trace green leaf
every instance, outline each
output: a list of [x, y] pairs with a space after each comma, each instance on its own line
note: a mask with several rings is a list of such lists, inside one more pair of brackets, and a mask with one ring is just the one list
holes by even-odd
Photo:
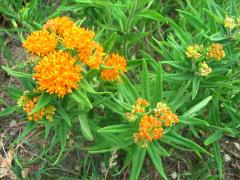
[[210, 38], [211, 41], [216, 41], [214, 42], [221, 41], [227, 39], [231, 38], [230, 37], [225, 35], [223, 32], [218, 32], [216, 33], [211, 35]]
[[81, 105], [88, 108], [92, 109], [92, 105], [88, 97], [82, 92], [78, 89], [79, 90], [75, 90], [77, 91], [73, 92], [71, 96], [73, 97], [73, 99]]
[[205, 145], [208, 145], [213, 143], [217, 141], [221, 138], [222, 138], [223, 134], [223, 131], [220, 130], [216, 132], [207, 138], [204, 142]]
[[82, 132], [85, 138], [90, 141], [93, 141], [94, 139], [92, 132], [90, 128], [86, 114], [82, 114], [78, 116], [80, 117], [78, 118], [80, 123], [81, 129]]
[[57, 106], [57, 112], [59, 113], [69, 126], [71, 126], [71, 120], [67, 113], [61, 105], [60, 102]]
[[193, 79], [192, 94], [192, 100], [195, 98], [198, 92], [200, 81], [201, 77], [197, 75], [196, 76], [195, 75]]
[[113, 125], [102, 128], [97, 131], [97, 132], [102, 133], [120, 133], [125, 132], [125, 133], [130, 131], [133, 129], [128, 125], [130, 124], [120, 124], [118, 125]]
[[165, 179], [167, 179], [167, 177], [164, 171], [161, 159], [158, 153], [158, 149], [153, 143], [149, 143], [148, 146], [147, 151], [152, 161], [155, 166], [155, 167], [158, 171], [161, 176]]
[[126, 88], [134, 99], [136, 100], [139, 96], [139, 95], [134, 86], [128, 78], [123, 74], [122, 75], [122, 79], [124, 84]]
[[33, 109], [30, 113], [30, 115], [34, 113], [39, 111], [41, 109], [48, 105], [52, 99], [52, 96], [48, 94], [42, 94], [39, 98], [37, 102], [37, 103]]
[[0, 112], [0, 117], [7, 116], [11, 114], [17, 110], [19, 108], [16, 106], [12, 106], [14, 107], [10, 107], [6, 108]]
[[153, 105], [155, 106], [158, 102], [162, 101], [163, 97], [163, 90], [162, 75], [162, 69], [161, 64], [158, 64], [157, 75], [154, 87]]
[[103, 45], [104, 49], [104, 51], [107, 55], [112, 50], [115, 43], [118, 37], [118, 35], [115, 31], [113, 34], [112, 32], [112, 35], [105, 41]]
[[221, 151], [220, 147], [219, 142], [214, 142], [213, 145], [213, 150], [214, 158], [218, 166], [219, 178], [222, 179], [223, 179], [223, 165], [221, 155]]
[[136, 16], [141, 17], [147, 18], [153, 20], [161, 22], [166, 22], [166, 18], [165, 18], [160, 14], [157, 12], [153, 10], [145, 10], [141, 12], [136, 15]]
[[57, 131], [56, 131], [58, 139], [60, 142], [60, 151], [56, 160], [53, 164], [54, 165], [56, 165], [58, 162], [64, 151], [66, 143], [68, 130], [68, 127], [65, 121], [63, 121], [60, 119], [58, 119], [59, 125], [58, 123]]
[[172, 131], [167, 134], [166, 134], [162, 137], [162, 141], [169, 144], [169, 145], [174, 144], [176, 144], [187, 148], [194, 151], [205, 153], [212, 156], [212, 155], [200, 146], [194, 142], [189, 139], [183, 137]]
[[194, 106], [189, 110], [182, 115], [186, 117], [190, 116], [194, 116], [195, 113], [199, 111], [209, 103], [209, 102], [212, 98], [212, 96], [210, 96], [206, 98]]
[[196, 29], [196, 30], [200, 31], [202, 29], [206, 29], [206, 26], [201, 20], [198, 16], [195, 16], [188, 12], [178, 9], [177, 11], [183, 16], [186, 18], [187, 22], [191, 23], [191, 25], [193, 25]]
[[133, 154], [132, 165], [131, 173], [130, 174], [130, 178], [128, 179], [133, 180], [137, 180], [141, 170], [144, 159], [146, 153], [146, 149], [139, 146], [140, 145], [135, 145], [135, 150]]
[[182, 28], [173, 21], [172, 19], [168, 18], [168, 21], [171, 27], [174, 31], [176, 35], [181, 41], [183, 44], [183, 45], [187, 45], [189, 40], [191, 39], [190, 35]]
[[174, 98], [173, 99], [169, 104], [170, 107], [174, 109], [176, 105], [182, 97], [184, 97], [187, 90], [190, 84], [190, 81], [188, 81], [185, 85], [181, 87], [177, 93], [176, 93]]
[[22, 131], [20, 135], [12, 144], [20, 143], [20, 141], [21, 141], [32, 131], [34, 131], [32, 130], [36, 127], [36, 123], [35, 123], [31, 121], [29, 122], [28, 122], [23, 132]]
[[20, 77], [25, 78], [32, 79], [32, 74], [22, 73], [24, 72], [18, 72], [7, 67], [3, 66], [2, 65], [2, 69], [8, 73], [10, 75], [14, 77]]
[[141, 92], [142, 98], [143, 98], [149, 101], [150, 99], [149, 85], [148, 74], [148, 70], [147, 65], [145, 61], [143, 61], [143, 65], [142, 66], [143, 70], [142, 71], [141, 86]]
[[201, 119], [190, 117], [182, 117], [181, 115], [180, 119], [180, 123], [186, 124], [187, 125], [191, 125], [195, 126], [195, 125], [208, 127], [209, 125], [209, 123]]
[[165, 156], [169, 157], [170, 155], [165, 148], [162, 147], [158, 141], [154, 141], [152, 142], [157, 150], [157, 153], [161, 156]]

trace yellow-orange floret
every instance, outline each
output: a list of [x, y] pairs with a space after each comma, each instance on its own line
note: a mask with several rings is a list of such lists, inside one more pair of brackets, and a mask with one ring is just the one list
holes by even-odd
[[41, 108], [39, 111], [32, 114], [30, 114], [33, 109], [37, 103], [37, 102], [39, 98], [40, 97], [34, 97], [33, 99], [29, 99], [23, 106], [23, 110], [27, 113], [27, 117], [29, 121], [33, 121], [32, 120], [36, 122], [40, 120], [45, 116], [47, 120], [51, 121], [52, 120], [55, 113], [55, 109], [56, 110], [54, 106], [51, 106], [51, 105], [44, 108]]
[[136, 102], [135, 105], [134, 107], [133, 105], [133, 109], [132, 113], [144, 113], [145, 111], [145, 109], [148, 105], [149, 107], [149, 102], [147, 100], [143, 99], [140, 97], [139, 97]]
[[203, 63], [202, 61], [199, 65], [199, 67], [198, 71], [201, 76], [209, 76], [207, 75], [211, 74], [212, 70], [212, 67], [211, 69], [205, 61]]
[[136, 143], [140, 143], [144, 144], [144, 142], [151, 142], [152, 140], [156, 140], [162, 137], [164, 129], [160, 126], [162, 125], [160, 121], [156, 120], [158, 119], [152, 116], [144, 115], [141, 119], [139, 123], [139, 131], [133, 135]]
[[224, 26], [225, 28], [229, 28], [230, 30], [235, 28], [237, 25], [234, 20], [233, 18], [226, 16], [224, 20]]
[[178, 116], [176, 114], [172, 113], [172, 112], [169, 107], [164, 103], [160, 102], [156, 105], [158, 106], [153, 110], [154, 113], [154, 117], [159, 118], [165, 127], [166, 126], [171, 126], [171, 125], [179, 122]]
[[57, 51], [59, 52], [54, 52], [45, 57], [38, 62], [38, 64], [34, 67], [35, 73], [33, 77], [36, 79], [38, 88], [51, 94], [56, 94], [61, 97], [62, 97], [68, 93], [72, 93], [72, 89], [76, 89], [78, 87], [78, 83], [81, 79], [82, 77], [81, 73], [82, 69], [81, 69], [80, 65], [76, 64], [77, 63], [77, 59], [76, 58], [71, 56], [69, 53], [61, 51]]
[[62, 36], [64, 32], [72, 28], [73, 26], [74, 28], [74, 23], [69, 17], [65, 16], [61, 17], [59, 17], [51, 19], [49, 19], [46, 23], [45, 22], [44, 29], [49, 29], [47, 30], [53, 31]]
[[186, 52], [186, 56], [189, 58], [198, 59], [200, 58], [202, 54], [201, 54], [203, 50], [203, 46], [202, 45], [194, 44], [195, 45], [188, 46]]
[[101, 76], [103, 79], [113, 81], [117, 79], [120, 75], [119, 71], [122, 71], [120, 72], [124, 73], [126, 72], [126, 68], [127, 64], [125, 58], [121, 56], [117, 55], [119, 54], [114, 53], [114, 54], [107, 56], [107, 57], [104, 64], [105, 66], [109, 66], [108, 69], [106, 69], [101, 72]]
[[170, 126], [179, 122], [178, 116], [175, 114], [171, 112], [173, 111], [168, 110], [170, 111], [168, 111], [160, 117], [160, 120], [165, 123], [163, 124], [168, 127], [169, 126]]
[[53, 33], [51, 33], [46, 30], [40, 30], [38, 31], [32, 32], [27, 38], [25, 42], [23, 43], [23, 47], [27, 49], [27, 51], [33, 54], [35, 54], [39, 56], [44, 56], [54, 51], [57, 45], [58, 41], [57, 36]]
[[94, 38], [95, 33], [84, 28], [82, 28], [74, 26], [70, 29], [66, 30], [63, 34], [62, 43], [66, 48], [70, 48], [71, 49], [76, 48], [78, 51], [80, 58], [80, 60], [84, 60], [88, 58], [92, 53], [92, 49], [94, 46], [93, 38]]
[[222, 45], [217, 43], [213, 43], [208, 49], [207, 56], [208, 58], [212, 58], [218, 61], [222, 59], [225, 55], [225, 53], [223, 49], [223, 46]]
[[[93, 47], [91, 49], [91, 53], [83, 55], [83, 52], [79, 52], [80, 60], [85, 64], [91, 68], [95, 69], [99, 69], [100, 64], [102, 64], [104, 52], [103, 51], [103, 47], [98, 43], [93, 42]], [[80, 56], [85, 56], [83, 57]]]
[[154, 114], [154, 116], [159, 117], [163, 114], [169, 111], [170, 110], [168, 106], [167, 105], [167, 104], [160, 102], [158, 104], [157, 102], [157, 107], [153, 110]]
[[24, 107], [23, 105], [23, 109], [27, 114], [27, 115], [28, 120], [32, 121], [30, 120], [38, 121], [42, 119], [44, 115], [44, 110], [43, 108], [39, 110], [40, 111], [34, 113], [30, 115], [31, 110], [32, 111], [36, 104], [39, 98], [40, 97], [36, 97], [32, 99], [25, 103]]

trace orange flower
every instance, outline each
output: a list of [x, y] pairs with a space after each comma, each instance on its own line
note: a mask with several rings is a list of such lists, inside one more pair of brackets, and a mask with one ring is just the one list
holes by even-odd
[[218, 61], [222, 59], [225, 55], [225, 53], [223, 49], [223, 46], [222, 45], [217, 43], [213, 43], [208, 49], [207, 56], [208, 58], [212, 58]]
[[79, 52], [80, 60], [82, 60], [82, 62], [91, 68], [96, 69], [98, 69], [101, 63], [102, 63], [103, 55], [104, 55], [103, 51], [103, 47], [98, 43], [93, 42], [93, 47], [91, 48], [91, 52], [87, 52], [85, 55], [83, 52], [83, 50]]
[[154, 114], [155, 117], [160, 119], [164, 124], [166, 126], [170, 126], [175, 123], [178, 123], [179, 121], [179, 120], [176, 114], [172, 113], [172, 112], [169, 108], [165, 103], [160, 102], [156, 105], [158, 106], [153, 110]]
[[74, 28], [74, 23], [69, 17], [65, 16], [61, 17], [59, 17], [52, 19], [50, 19], [45, 23], [44, 28], [57, 33], [62, 36], [65, 31], [72, 28], [73, 26]]
[[106, 66], [110, 66], [109, 69], [106, 69], [101, 72], [102, 79], [109, 80], [113, 81], [117, 79], [120, 75], [119, 71], [123, 71], [121, 72], [124, 73], [126, 72], [126, 68], [127, 64], [125, 58], [121, 56], [117, 55], [119, 54], [114, 53], [114, 54], [107, 56], [106, 60], [104, 65]]
[[47, 106], [46, 108], [42, 108], [37, 112], [34, 113], [30, 115], [30, 113], [33, 109], [37, 103], [37, 102], [39, 98], [40, 97], [34, 97], [34, 98], [27, 101], [23, 106], [23, 110], [27, 113], [27, 117], [29, 121], [35, 120], [34, 121], [36, 122], [40, 120], [45, 116], [47, 120], [52, 120], [56, 109], [55, 108], [54, 106]]
[[138, 133], [135, 133], [134, 136], [135, 142], [138, 143], [151, 142], [152, 140], [156, 140], [162, 137], [164, 129], [161, 127], [161, 122], [157, 120], [158, 119], [152, 116], [144, 115], [140, 121], [139, 125], [139, 129]]
[[136, 102], [134, 107], [133, 108], [132, 114], [133, 113], [144, 113], [145, 111], [145, 107], [149, 106], [149, 104], [147, 100], [143, 99], [140, 97], [139, 97]]
[[81, 79], [82, 77], [80, 73], [82, 72], [80, 65], [76, 64], [77, 60], [76, 58], [71, 56], [70, 54], [66, 52], [58, 51], [59, 52], [54, 52], [45, 57], [38, 62], [34, 69], [36, 72], [34, 75], [35, 80], [36, 78], [38, 88], [41, 90], [46, 91], [51, 94], [58, 94], [58, 96], [62, 97], [68, 93], [72, 93], [72, 89], [76, 89], [78, 87], [78, 83]]
[[94, 33], [94, 32], [87, 30], [87, 29], [74, 26], [74, 27], [71, 28], [65, 31], [64, 30], [62, 42], [65, 47], [68, 48], [72, 49], [74, 48], [78, 49], [78, 50], [80, 53], [82, 49], [83, 50], [89, 49], [90, 53], [91, 54], [93, 43], [93, 39], [95, 34]]
[[46, 30], [40, 30], [38, 31], [32, 32], [27, 38], [25, 42], [23, 43], [23, 47], [27, 49], [29, 52], [40, 56], [44, 56], [51, 52], [53, 52], [57, 46], [58, 40], [55, 34], [51, 33]]
[[32, 121], [30, 120], [38, 121], [42, 119], [44, 115], [44, 111], [45, 110], [41, 109], [37, 112], [36, 112], [31, 115], [29, 113], [32, 111], [36, 104], [39, 98], [40, 97], [37, 97], [33, 98], [34, 99], [28, 101], [23, 107], [23, 110], [26, 111], [28, 119], [28, 120]]
[[160, 120], [164, 122], [164, 125], [167, 126], [167, 127], [172, 125], [172, 124], [180, 122], [179, 121], [178, 116], [170, 111], [167, 111], [165, 114], [160, 117]]

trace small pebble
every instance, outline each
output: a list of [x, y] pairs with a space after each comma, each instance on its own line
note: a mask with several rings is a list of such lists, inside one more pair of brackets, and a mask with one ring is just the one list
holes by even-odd
[[231, 157], [227, 154], [225, 154], [224, 157], [223, 157], [225, 162], [227, 162], [231, 161]]
[[234, 144], [237, 149], [240, 150], [240, 144], [235, 142]]
[[177, 177], [177, 173], [175, 172], [171, 174], [171, 177], [174, 179], [178, 178]]

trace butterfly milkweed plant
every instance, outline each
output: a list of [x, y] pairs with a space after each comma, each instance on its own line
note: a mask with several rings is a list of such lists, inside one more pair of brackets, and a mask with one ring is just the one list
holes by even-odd
[[[126, 179], [132, 180], [143, 179], [223, 179], [240, 178], [239, 167], [239, 140], [239, 64], [240, 3], [234, 0], [218, 2], [214, 0], [198, 1], [148, 1], [144, 0], [98, 1], [75, 1], [43, 2], [32, 0], [28, 1], [0, 1], [0, 17], [3, 21], [3, 25], [0, 29], [0, 41], [3, 59], [1, 75], [3, 92], [0, 96], [1, 119], [0, 144], [0, 178], [23, 179]], [[8, 41], [19, 42], [23, 60], [15, 62], [10, 54]]]

